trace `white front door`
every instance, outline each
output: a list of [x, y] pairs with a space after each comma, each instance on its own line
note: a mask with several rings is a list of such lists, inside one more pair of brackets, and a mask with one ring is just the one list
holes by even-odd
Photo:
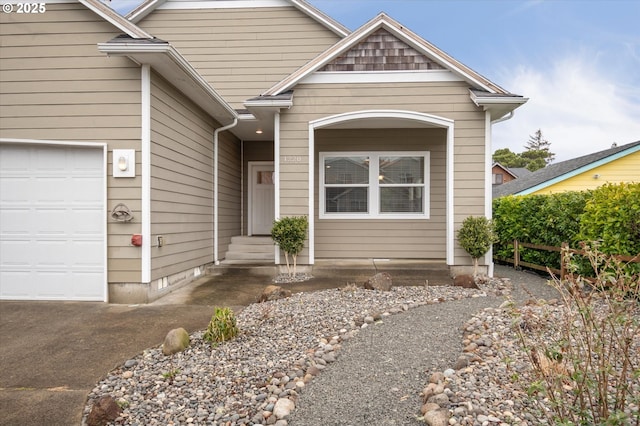
[[0, 299], [65, 300], [106, 301], [104, 201], [105, 179], [103, 167], [104, 159], [103, 148], [26, 144], [0, 144]]
[[274, 173], [274, 167], [272, 162], [250, 162], [249, 167], [250, 184], [249, 187], [249, 235], [270, 235], [273, 224], [275, 208]]

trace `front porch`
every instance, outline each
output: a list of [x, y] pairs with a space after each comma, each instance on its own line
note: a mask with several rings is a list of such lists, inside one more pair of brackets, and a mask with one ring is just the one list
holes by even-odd
[[[314, 265], [297, 265], [298, 272], [310, 273], [315, 279], [324, 281], [336, 280], [335, 286], [340, 286], [349, 283], [362, 283], [378, 272], [388, 272], [392, 277], [396, 285], [411, 286], [436, 285], [449, 285], [453, 283], [451, 276], [451, 270], [444, 260], [414, 259], [359, 259], [355, 258], [347, 259], [324, 258], [315, 260]], [[217, 266], [212, 266], [208, 273], [217, 275], [232, 269], [236, 272], [244, 272], [249, 275], [272, 276], [286, 272], [286, 265], [275, 265], [275, 248], [270, 237], [260, 236], [235, 236], [232, 240], [227, 257]]]

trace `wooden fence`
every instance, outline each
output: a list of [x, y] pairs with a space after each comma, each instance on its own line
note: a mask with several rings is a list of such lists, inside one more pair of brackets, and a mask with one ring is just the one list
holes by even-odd
[[[546, 272], [550, 271], [564, 279], [565, 273], [565, 258], [566, 253], [572, 253], [582, 255], [586, 254], [584, 250], [569, 249], [567, 243], [562, 243], [562, 247], [525, 243], [514, 239], [514, 258], [510, 259], [502, 258], [494, 256], [494, 260], [496, 260], [508, 263], [513, 264], [515, 268], [525, 267]], [[520, 248], [527, 248], [539, 250], [560, 252], [560, 262], [561, 268], [559, 269], [527, 262], [521, 260], [520, 255]], [[622, 255], [613, 255], [619, 260], [625, 262], [640, 263], [640, 254], [634, 256]]]

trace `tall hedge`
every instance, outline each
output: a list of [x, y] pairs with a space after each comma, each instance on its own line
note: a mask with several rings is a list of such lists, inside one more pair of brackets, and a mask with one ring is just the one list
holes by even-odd
[[[635, 255], [640, 254], [640, 183], [621, 183], [619, 184], [606, 184], [594, 190], [578, 192], [569, 192], [545, 195], [511, 196], [502, 197], [493, 201], [493, 221], [498, 242], [494, 244], [494, 255], [504, 258], [513, 258], [513, 240], [542, 245], [559, 246], [565, 241], [573, 248], [579, 249], [581, 242], [597, 241], [599, 249], [604, 254]], [[523, 261], [556, 268], [560, 267], [560, 253], [521, 248], [521, 257]], [[640, 272], [640, 264], [634, 264], [624, 269], [633, 274]], [[588, 273], [589, 268], [585, 260], [580, 268], [581, 273]]]
[[580, 232], [578, 236], [578, 240], [592, 241], [596, 240], [600, 242], [599, 249], [603, 252], [609, 254], [634, 255], [640, 253], [640, 183], [624, 184], [617, 185], [609, 184], [600, 187], [592, 193], [590, 198], [587, 202], [581, 220]]
[[[580, 230], [580, 219], [584, 211], [589, 192], [567, 192], [558, 194], [544, 195], [508, 196], [496, 199], [493, 203], [493, 220], [498, 241], [494, 246], [494, 254], [500, 257], [507, 258], [513, 258], [513, 240], [535, 244], [555, 246], [560, 246], [563, 242], [567, 242], [571, 245], [576, 244], [576, 236]], [[521, 249], [521, 259], [524, 261], [558, 268], [560, 264], [560, 254], [556, 252], [550, 252], [526, 249]]]

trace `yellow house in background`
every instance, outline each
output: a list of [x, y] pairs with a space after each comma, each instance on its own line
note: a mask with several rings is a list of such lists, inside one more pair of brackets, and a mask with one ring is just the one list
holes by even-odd
[[526, 176], [506, 183], [493, 188], [493, 198], [510, 195], [548, 194], [569, 191], [579, 191], [593, 189], [607, 183], [640, 182], [640, 140], [621, 146], [614, 146], [608, 149], [573, 159], [549, 165]]

